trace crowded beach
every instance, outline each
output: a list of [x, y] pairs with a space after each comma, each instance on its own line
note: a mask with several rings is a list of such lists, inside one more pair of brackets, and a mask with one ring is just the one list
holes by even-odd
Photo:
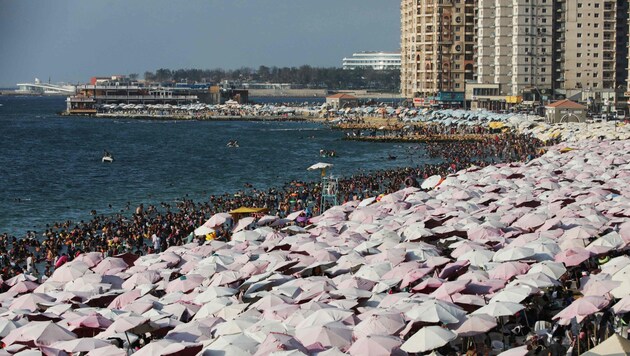
[[[623, 125], [604, 123], [549, 125], [539, 119], [510, 116], [481, 119], [442, 117], [443, 135], [468, 130], [487, 130], [488, 123], [500, 121], [505, 125], [480, 141], [428, 143], [426, 153], [443, 161], [439, 164], [360, 174], [339, 179], [340, 204], [319, 212], [320, 182], [293, 182], [263, 191], [247, 187], [237, 193], [211, 196], [205, 203], [182, 199], [177, 205], [141, 206], [108, 217], [94, 213], [91, 221], [54, 223], [39, 232], [32, 231], [21, 237], [2, 235], [3, 292], [0, 301], [0, 334], [5, 355], [32, 350], [47, 354], [136, 355], [197, 354], [262, 355], [387, 355], [391, 354], [478, 355], [502, 355], [626, 354], [630, 349], [627, 332], [630, 308], [629, 259], [626, 248], [630, 241], [629, 184], [630, 177], [629, 130]], [[247, 216], [228, 214], [242, 207], [259, 208], [264, 213]]]

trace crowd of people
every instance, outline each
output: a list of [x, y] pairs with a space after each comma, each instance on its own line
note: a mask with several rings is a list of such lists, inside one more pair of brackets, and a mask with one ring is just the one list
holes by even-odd
[[[93, 213], [90, 221], [66, 221], [47, 225], [42, 232], [29, 231], [23, 236], [17, 237], [4, 233], [0, 235], [0, 277], [5, 280], [25, 271], [46, 279], [56, 268], [83, 252], [97, 251], [110, 256], [129, 252], [142, 255], [165, 250], [170, 246], [184, 244], [194, 238], [192, 232], [214, 214], [229, 211], [243, 206], [268, 208], [269, 213], [283, 218], [294, 211], [304, 210], [306, 218], [320, 214], [321, 182], [290, 181], [280, 187], [263, 190], [249, 185], [237, 192], [211, 196], [205, 202], [196, 202], [186, 197], [174, 206], [165, 203], [145, 207], [141, 204], [133, 212], [128, 203], [126, 213], [122, 212], [109, 216]], [[544, 143], [532, 137], [509, 133], [495, 135], [481, 142], [433, 143], [425, 145], [426, 153], [440, 163], [371, 172], [362, 172], [349, 176], [338, 178], [338, 203], [391, 193], [409, 185], [418, 186], [425, 178], [435, 175], [445, 176], [473, 165], [481, 166], [505, 160], [527, 160], [539, 154]], [[216, 239], [229, 240], [231, 235], [230, 227], [217, 228]], [[308, 223], [306, 219], [300, 224]]]

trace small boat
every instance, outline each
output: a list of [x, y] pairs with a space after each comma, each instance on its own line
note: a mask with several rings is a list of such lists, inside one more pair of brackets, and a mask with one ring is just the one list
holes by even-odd
[[235, 148], [239, 147], [238, 141], [234, 140], [232, 140], [227, 143], [226, 147]]
[[103, 156], [102, 158], [102, 162], [105, 163], [112, 163], [114, 159], [113, 158], [112, 156]]

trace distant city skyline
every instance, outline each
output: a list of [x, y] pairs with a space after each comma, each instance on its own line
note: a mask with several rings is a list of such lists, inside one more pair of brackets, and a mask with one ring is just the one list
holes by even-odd
[[0, 0], [0, 87], [13, 87], [16, 83], [33, 81], [36, 77], [43, 81], [87, 82], [91, 76], [137, 73], [142, 77], [144, 72], [160, 69], [198, 68], [203, 69], [269, 66], [298, 66], [302, 65], [340, 67], [342, 58], [361, 51], [398, 51], [400, 44], [400, 11], [398, 2], [389, 0], [321, 0], [317, 1], [297, 0], [194, 0], [183, 2], [156, 0], [140, 0], [132, 1], [116, 0], [100, 1], [60, 0], [52, 1], [40, 0], [26, 1]]

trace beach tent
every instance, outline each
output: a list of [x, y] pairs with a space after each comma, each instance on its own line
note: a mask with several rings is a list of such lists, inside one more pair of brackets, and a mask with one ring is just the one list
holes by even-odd
[[582, 356], [595, 356], [600, 355], [617, 356], [626, 355], [630, 354], [630, 340], [624, 338], [617, 334], [613, 334], [613, 335], [603, 342], [587, 352], [582, 354]]

